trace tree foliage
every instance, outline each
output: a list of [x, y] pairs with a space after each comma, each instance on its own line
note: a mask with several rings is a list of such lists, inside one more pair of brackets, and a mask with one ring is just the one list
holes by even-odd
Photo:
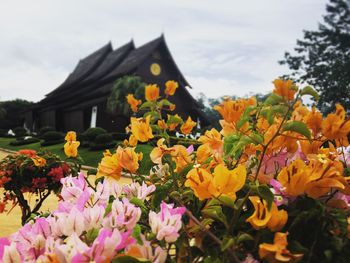
[[12, 129], [18, 126], [22, 126], [22, 121], [20, 114], [24, 111], [28, 109], [34, 103], [24, 100], [20, 99], [16, 99], [14, 100], [8, 101], [4, 101], [0, 102], [0, 117], [1, 121], [0, 124], [0, 128], [7, 129]]
[[330, 0], [326, 7], [327, 12], [323, 19], [323, 23], [320, 23], [317, 31], [304, 31], [304, 36], [302, 40], [298, 40], [293, 53], [286, 52], [283, 60], [279, 64], [286, 64], [292, 71], [290, 78], [297, 78], [304, 82], [314, 86], [320, 95], [318, 106], [322, 112], [327, 113], [334, 109], [336, 103], [341, 103], [349, 112], [350, 108], [350, 14], [350, 2], [346, 0]]
[[111, 113], [118, 113], [127, 116], [131, 115], [131, 111], [129, 106], [125, 99], [128, 94], [133, 94], [137, 98], [142, 98], [144, 94], [145, 83], [143, 83], [140, 77], [136, 76], [125, 76], [118, 79], [115, 83], [113, 87], [110, 95], [107, 101], [107, 110]]

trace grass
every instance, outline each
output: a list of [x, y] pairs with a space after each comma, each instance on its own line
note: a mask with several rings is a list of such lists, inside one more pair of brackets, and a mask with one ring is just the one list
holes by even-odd
[[[30, 149], [38, 151], [41, 150], [46, 150], [51, 152], [60, 156], [62, 160], [66, 159], [63, 149], [63, 144], [58, 144], [49, 146], [41, 147], [40, 142], [19, 146], [13, 146], [8, 143], [15, 140], [14, 138], [6, 138], [0, 137], [0, 148], [16, 151], [23, 149]], [[79, 150], [79, 155], [83, 158], [84, 164], [93, 167], [97, 167], [99, 163], [103, 156], [103, 150], [97, 151], [92, 151], [85, 147], [79, 147], [78, 152]], [[139, 173], [147, 175], [153, 164], [150, 159], [149, 155], [153, 147], [147, 144], [141, 144], [136, 147], [136, 152], [143, 152], [143, 158], [140, 164]], [[116, 148], [110, 148], [112, 153]]]

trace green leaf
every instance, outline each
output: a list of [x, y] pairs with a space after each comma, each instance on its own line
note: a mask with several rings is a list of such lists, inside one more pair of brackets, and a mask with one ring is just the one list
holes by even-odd
[[300, 121], [290, 121], [292, 122], [288, 122], [283, 125], [283, 131], [291, 131], [296, 132], [304, 136], [310, 140], [311, 138], [311, 134], [309, 129], [306, 125], [306, 124]]
[[280, 103], [284, 101], [282, 97], [274, 93], [272, 93], [264, 102], [265, 105], [275, 105]]
[[147, 208], [142, 200], [138, 198], [134, 197], [132, 198], [128, 201], [131, 201], [129, 202], [137, 206], [138, 207], [139, 207], [146, 211], [147, 209]]
[[151, 108], [154, 104], [154, 102], [147, 101], [143, 103], [139, 108], [139, 110], [144, 109]]
[[226, 250], [231, 247], [234, 243], [234, 239], [231, 237], [224, 237], [224, 238], [221, 245], [221, 250], [222, 252]]
[[163, 106], [171, 106], [172, 104], [169, 100], [165, 99], [163, 99], [159, 101], [158, 105], [161, 109]]
[[222, 210], [222, 207], [220, 206], [212, 206], [208, 208], [202, 210], [202, 214], [205, 216], [221, 222], [228, 228], [227, 219], [225, 215]]
[[223, 196], [218, 197], [218, 200], [224, 205], [228, 207], [230, 207], [234, 209], [235, 207], [235, 200], [230, 197], [226, 195], [221, 195]]
[[307, 86], [305, 87], [301, 90], [300, 95], [311, 95], [316, 101], [319, 100], [319, 95], [311, 86]]
[[92, 242], [96, 239], [97, 235], [98, 237], [99, 229], [94, 228], [90, 230], [86, 233], [85, 237], [86, 239], [87, 244], [88, 243], [89, 244], [94, 243]]
[[254, 239], [251, 235], [246, 233], [243, 233], [239, 235], [237, 239], [237, 242], [238, 244], [246, 241], [253, 241]]
[[108, 215], [111, 211], [112, 207], [112, 202], [109, 202], [107, 205], [105, 210], [104, 217]]
[[240, 138], [238, 135], [229, 135], [224, 138], [224, 151], [225, 155], [229, 154], [231, 151], [234, 145]]
[[268, 204], [268, 208], [270, 211], [273, 202], [274, 200], [274, 195], [271, 191], [269, 187], [266, 185], [260, 185], [257, 187], [257, 191], [259, 195], [262, 199], [266, 200]]
[[143, 242], [141, 236], [141, 226], [139, 224], [135, 224], [137, 225], [133, 228], [132, 236], [136, 239], [138, 244], [141, 245], [143, 245]]

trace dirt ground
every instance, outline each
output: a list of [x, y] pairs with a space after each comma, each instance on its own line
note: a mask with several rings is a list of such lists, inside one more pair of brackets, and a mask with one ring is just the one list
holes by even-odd
[[[8, 236], [9, 235], [13, 233], [21, 227], [21, 211], [20, 209], [17, 205], [8, 215], [7, 212], [1, 213], [0, 214], [0, 237]], [[42, 206], [41, 211], [51, 211], [57, 208], [58, 200], [57, 196], [53, 194], [51, 194], [45, 201]], [[126, 184], [131, 182], [130, 178], [128, 178], [122, 177], [119, 182], [121, 185]], [[2, 159], [8, 155], [9, 153], [4, 152], [0, 150], [0, 159]], [[31, 196], [26, 196], [31, 199], [33, 205], [35, 201], [35, 196], [29, 197]], [[2, 197], [3, 193], [3, 189], [0, 188], [0, 196]], [[8, 207], [8, 211], [10, 208], [12, 207]]]

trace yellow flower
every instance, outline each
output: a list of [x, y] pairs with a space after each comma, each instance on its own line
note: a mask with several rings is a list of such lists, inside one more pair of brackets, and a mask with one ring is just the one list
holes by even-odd
[[142, 103], [141, 100], [137, 100], [134, 96], [133, 94], [129, 94], [126, 96], [127, 100], [127, 101], [131, 108], [133, 112], [137, 112], [138, 108], [138, 104], [139, 105]]
[[36, 156], [31, 158], [35, 166], [40, 167], [42, 167], [46, 165], [46, 159], [43, 158], [39, 156]]
[[159, 89], [157, 85], [155, 84], [151, 85], [147, 85], [145, 88], [145, 99], [148, 101], [156, 101], [159, 97]]
[[250, 196], [249, 199], [253, 205], [255, 210], [253, 214], [248, 218], [245, 220], [248, 222], [252, 225], [254, 229], [258, 229], [265, 228], [267, 224], [271, 218], [271, 213], [268, 209], [267, 202], [264, 200], [260, 199], [260, 197], [256, 196]]
[[241, 99], [233, 101], [232, 99], [227, 99], [225, 100], [219, 105], [214, 106], [214, 109], [218, 111], [224, 119], [227, 122], [232, 123], [236, 123], [240, 118], [243, 113], [248, 106], [252, 106], [256, 105], [256, 100], [253, 96], [252, 98], [246, 99]]
[[189, 171], [189, 172], [186, 177], [187, 179], [185, 182], [185, 186], [191, 188], [196, 196], [201, 200], [211, 198], [211, 195], [208, 189], [209, 186], [211, 182], [213, 176], [206, 170], [202, 168], [196, 168]]
[[176, 90], [178, 87], [178, 83], [176, 81], [170, 80], [165, 83], [166, 88], [165, 90], [165, 94], [170, 96], [174, 95]]
[[73, 157], [77, 157], [78, 153], [78, 148], [80, 144], [80, 142], [78, 141], [67, 141], [64, 146], [64, 151], [66, 155], [68, 158]]
[[172, 158], [175, 162], [176, 163], [176, 167], [175, 172], [179, 172], [193, 161], [191, 157], [187, 151], [187, 148], [181, 145], [176, 145], [174, 146], [173, 147], [174, 151], [172, 153]]
[[108, 149], [106, 152], [105, 150], [104, 156], [98, 166], [98, 171], [96, 175], [97, 178], [104, 177], [110, 177], [116, 180], [119, 180], [121, 176], [122, 167], [120, 165], [116, 153], [112, 155]]
[[288, 213], [284, 210], [283, 209], [279, 210], [278, 209], [275, 203], [272, 203], [271, 212], [271, 217], [267, 224], [267, 227], [273, 232], [280, 231], [284, 226], [287, 222], [288, 218]]
[[224, 164], [220, 164], [215, 167], [213, 174], [213, 178], [209, 186], [209, 191], [212, 196], [217, 197], [221, 195], [226, 195], [236, 200], [236, 192], [240, 190], [244, 186], [246, 178], [246, 169], [244, 165], [238, 165], [238, 167], [230, 171]]
[[157, 141], [157, 147], [156, 147], [151, 151], [150, 155], [150, 159], [151, 159], [153, 163], [160, 164], [162, 163], [162, 157], [166, 154], [170, 154], [173, 152], [175, 152], [175, 149], [171, 147], [172, 148], [169, 148], [165, 145], [164, 144], [165, 139], [163, 138], [162, 138]]
[[168, 128], [166, 122], [163, 120], [158, 120], [158, 122], [157, 123], [159, 128], [163, 130], [166, 130]]
[[260, 244], [259, 247], [259, 257], [262, 259], [266, 259], [268, 263], [290, 262], [297, 262], [301, 260], [303, 256], [303, 254], [294, 254], [290, 252], [287, 248], [288, 243], [287, 238], [288, 233], [284, 233], [278, 232], [275, 235], [274, 240], [274, 244], [264, 243]]
[[210, 131], [206, 131], [204, 135], [203, 135], [197, 140], [205, 144], [206, 144], [214, 151], [222, 153], [223, 151], [223, 144], [224, 144], [220, 133], [214, 128], [213, 127]]
[[175, 104], [171, 104], [169, 107], [170, 112], [171, 111], [174, 111], [176, 109], [176, 105]]
[[322, 132], [328, 139], [332, 140], [336, 140], [337, 146], [348, 146], [349, 144], [347, 136], [350, 132], [350, 119], [346, 119], [346, 114], [344, 109], [340, 104], [336, 104], [336, 112], [327, 115], [326, 119], [324, 119], [321, 126], [322, 130]]
[[137, 171], [139, 167], [139, 163], [138, 163], [140, 156], [135, 152], [134, 148], [126, 147], [128, 148], [123, 149], [123, 148], [119, 146], [117, 149], [116, 154], [116, 156], [118, 160], [118, 164], [123, 168], [131, 172], [131, 173], [135, 173]]
[[131, 119], [131, 131], [132, 133], [138, 141], [145, 142], [154, 137], [152, 133], [152, 130], [150, 126], [150, 120], [151, 116], [149, 114], [145, 119], [141, 118], [137, 118], [133, 117]]
[[124, 145], [127, 146], [135, 147], [136, 146], [138, 142], [136, 138], [132, 133], [129, 138], [130, 139], [125, 139], [123, 142]]
[[275, 88], [272, 92], [280, 96], [287, 100], [293, 100], [296, 92], [297, 91], [294, 84], [292, 80], [289, 80], [277, 79], [273, 81]]
[[196, 126], [196, 122], [193, 121], [190, 116], [189, 116], [185, 123], [183, 123], [180, 129], [182, 133], [186, 135], [190, 133], [191, 133], [192, 129]]
[[72, 131], [71, 131], [67, 132], [67, 133], [65, 137], [65, 140], [68, 141], [76, 141], [76, 132]]

